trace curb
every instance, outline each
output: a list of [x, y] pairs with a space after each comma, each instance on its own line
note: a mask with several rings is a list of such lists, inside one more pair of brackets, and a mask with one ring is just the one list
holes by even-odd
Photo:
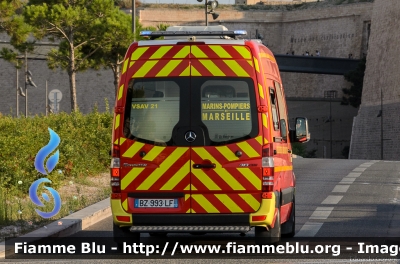
[[[63, 237], [71, 235], [83, 230], [98, 222], [103, 220], [111, 215], [110, 199], [108, 198], [95, 204], [89, 206], [83, 209], [51, 223], [49, 225], [40, 228], [27, 234], [20, 236], [20, 238], [29, 238], [29, 242], [37, 241], [44, 237]], [[0, 259], [4, 259], [6, 251], [13, 249], [11, 248], [6, 248], [5, 241], [0, 243]], [[61, 221], [62, 225], [57, 224]]]

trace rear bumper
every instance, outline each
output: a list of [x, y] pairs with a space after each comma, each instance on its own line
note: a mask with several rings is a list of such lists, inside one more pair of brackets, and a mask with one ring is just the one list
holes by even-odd
[[[267, 199], [262, 199], [260, 208], [255, 213], [227, 214], [165, 214], [132, 214], [125, 211], [119, 199], [111, 199], [111, 207], [113, 216], [113, 220], [116, 225], [123, 226], [140, 226], [145, 233], [146, 227], [165, 226], [214, 226], [228, 226], [245, 227], [260, 226], [269, 227], [274, 224], [276, 212], [276, 197], [274, 193], [271, 193], [271, 196]], [[257, 219], [264, 218], [261, 220], [255, 221], [254, 216]], [[137, 229], [136, 232], [140, 232]]]

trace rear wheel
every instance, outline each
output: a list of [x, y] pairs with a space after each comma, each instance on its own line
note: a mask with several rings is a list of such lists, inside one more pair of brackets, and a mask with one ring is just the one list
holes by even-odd
[[281, 237], [281, 233], [280, 214], [280, 208], [278, 208], [277, 214], [274, 227], [269, 230], [268, 230], [264, 227], [255, 227], [255, 243], [259, 245], [273, 244], [279, 242]]
[[283, 223], [281, 228], [282, 236], [283, 237], [293, 237], [295, 234], [295, 200], [293, 197], [293, 202], [292, 209], [291, 213], [287, 222]]
[[130, 232], [129, 227], [118, 227], [120, 226], [114, 224], [113, 227], [113, 234], [114, 240], [117, 244], [119, 250], [122, 250], [123, 246], [123, 243], [126, 242], [126, 244], [130, 244], [131, 245], [134, 243], [139, 244], [140, 242], [140, 233], [136, 233]]

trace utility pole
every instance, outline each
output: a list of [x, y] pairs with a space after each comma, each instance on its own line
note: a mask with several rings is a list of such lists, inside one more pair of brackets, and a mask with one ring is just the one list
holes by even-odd
[[136, 13], [135, 8], [135, 0], [132, 0], [132, 32], [134, 35], [134, 43], [136, 40], [136, 20], [135, 11]]
[[19, 74], [18, 65], [18, 61], [17, 59], [16, 75], [16, 113], [17, 111], [16, 115], [17, 119], [19, 116], [19, 80], [18, 82]]
[[208, 2], [209, 1], [205, 0], [205, 18], [206, 26], [208, 26], [208, 19], [207, 14], [208, 16]]
[[28, 64], [27, 55], [27, 51], [25, 51], [25, 116], [27, 119], [28, 113], [28, 94], [27, 90], [28, 78]]
[[383, 97], [382, 86], [380, 90], [381, 94], [380, 99], [381, 100], [380, 104], [381, 108], [380, 110], [381, 112], [380, 111], [381, 123], [381, 160], [383, 160], [383, 146], [384, 142], [383, 135]]
[[335, 98], [336, 98], [337, 91], [335, 90], [328, 90], [330, 91], [325, 91], [324, 96], [325, 98], [329, 98], [329, 117], [328, 121], [330, 122], [330, 156], [331, 160], [333, 156], [333, 147], [332, 130], [332, 125], [333, 121], [332, 116], [332, 99]]

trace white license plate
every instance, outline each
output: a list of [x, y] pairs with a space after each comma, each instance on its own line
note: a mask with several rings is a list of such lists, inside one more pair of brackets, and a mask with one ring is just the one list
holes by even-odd
[[134, 206], [136, 208], [178, 208], [178, 199], [135, 199]]

